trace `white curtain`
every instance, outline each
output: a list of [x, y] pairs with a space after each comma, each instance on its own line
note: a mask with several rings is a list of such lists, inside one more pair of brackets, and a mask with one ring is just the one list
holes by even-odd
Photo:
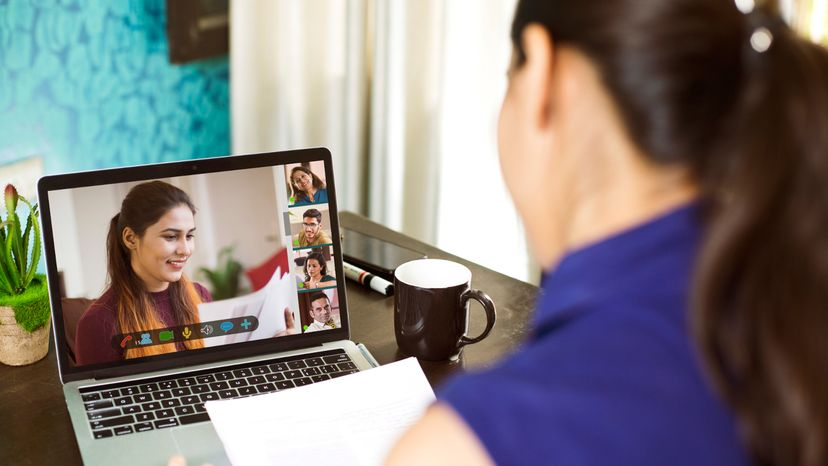
[[326, 146], [334, 153], [338, 198], [343, 207], [355, 210], [363, 210], [362, 200], [365, 175], [362, 162], [366, 154], [367, 93], [368, 75], [366, 47], [367, 17], [366, 2], [359, 0], [247, 0], [231, 2], [231, 102], [232, 144], [234, 153], [249, 153], [317, 146]]
[[245, 153], [324, 145], [333, 151], [340, 207], [365, 214], [381, 223], [473, 261], [518, 278], [535, 281], [537, 268], [528, 258], [522, 230], [499, 173], [496, 150], [496, 122], [510, 49], [508, 31], [515, 0], [247, 0], [231, 2], [231, 83], [233, 152]]

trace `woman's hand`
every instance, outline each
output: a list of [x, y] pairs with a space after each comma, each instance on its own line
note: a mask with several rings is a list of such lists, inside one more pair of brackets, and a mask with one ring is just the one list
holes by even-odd
[[[186, 458], [180, 455], [175, 455], [169, 458], [167, 466], [187, 466]], [[213, 466], [209, 463], [205, 463], [201, 466]]]
[[284, 310], [285, 323], [286, 327], [283, 331], [276, 334], [276, 337], [288, 335], [297, 334], [298, 332], [293, 314], [290, 309], [286, 307]]

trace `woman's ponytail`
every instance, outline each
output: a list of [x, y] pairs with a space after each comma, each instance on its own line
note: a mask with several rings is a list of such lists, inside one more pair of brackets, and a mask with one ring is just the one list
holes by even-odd
[[727, 130], [718, 151], [697, 170], [709, 211], [706, 239], [697, 269], [693, 307], [694, 333], [714, 381], [738, 416], [747, 446], [760, 465], [828, 465], [828, 353], [823, 344], [828, 338], [828, 53], [823, 48], [799, 38], [779, 21], [766, 21], [752, 12], [745, 42], [741, 95], [723, 127]]
[[111, 218], [106, 241], [108, 274], [108, 279], [111, 286], [131, 288], [136, 284], [130, 278], [132, 277], [129, 252], [123, 245], [122, 240], [122, 236], [123, 226], [121, 220], [120, 211]]

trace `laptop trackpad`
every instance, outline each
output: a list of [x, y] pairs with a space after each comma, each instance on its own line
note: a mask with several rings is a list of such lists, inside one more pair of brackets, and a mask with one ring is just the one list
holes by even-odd
[[207, 422], [203, 422], [195, 425], [177, 428], [172, 430], [173, 438], [177, 445], [180, 452], [187, 460], [188, 465], [198, 466], [203, 464], [208, 463], [214, 466], [230, 466], [230, 462], [224, 451], [223, 446], [211, 423]]

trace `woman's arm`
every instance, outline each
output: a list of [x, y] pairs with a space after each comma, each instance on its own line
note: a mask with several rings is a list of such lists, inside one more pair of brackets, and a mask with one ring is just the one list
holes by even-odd
[[336, 278], [329, 275], [326, 275], [319, 280], [321, 281], [315, 282], [312, 280], [305, 281], [304, 284], [305, 288], [310, 289], [315, 289], [320, 288], [331, 287], [336, 285]]
[[322, 287], [326, 287], [335, 286], [336, 284], [336, 278], [329, 275], [325, 275], [325, 276], [321, 278], [320, 282], [318, 282], [317, 287], [322, 288]]
[[466, 465], [490, 465], [494, 464], [483, 446], [473, 432], [457, 414], [449, 406], [437, 403], [430, 407], [422, 419], [409, 429], [392, 449], [386, 461], [387, 465], [452, 465], [461, 464]]

